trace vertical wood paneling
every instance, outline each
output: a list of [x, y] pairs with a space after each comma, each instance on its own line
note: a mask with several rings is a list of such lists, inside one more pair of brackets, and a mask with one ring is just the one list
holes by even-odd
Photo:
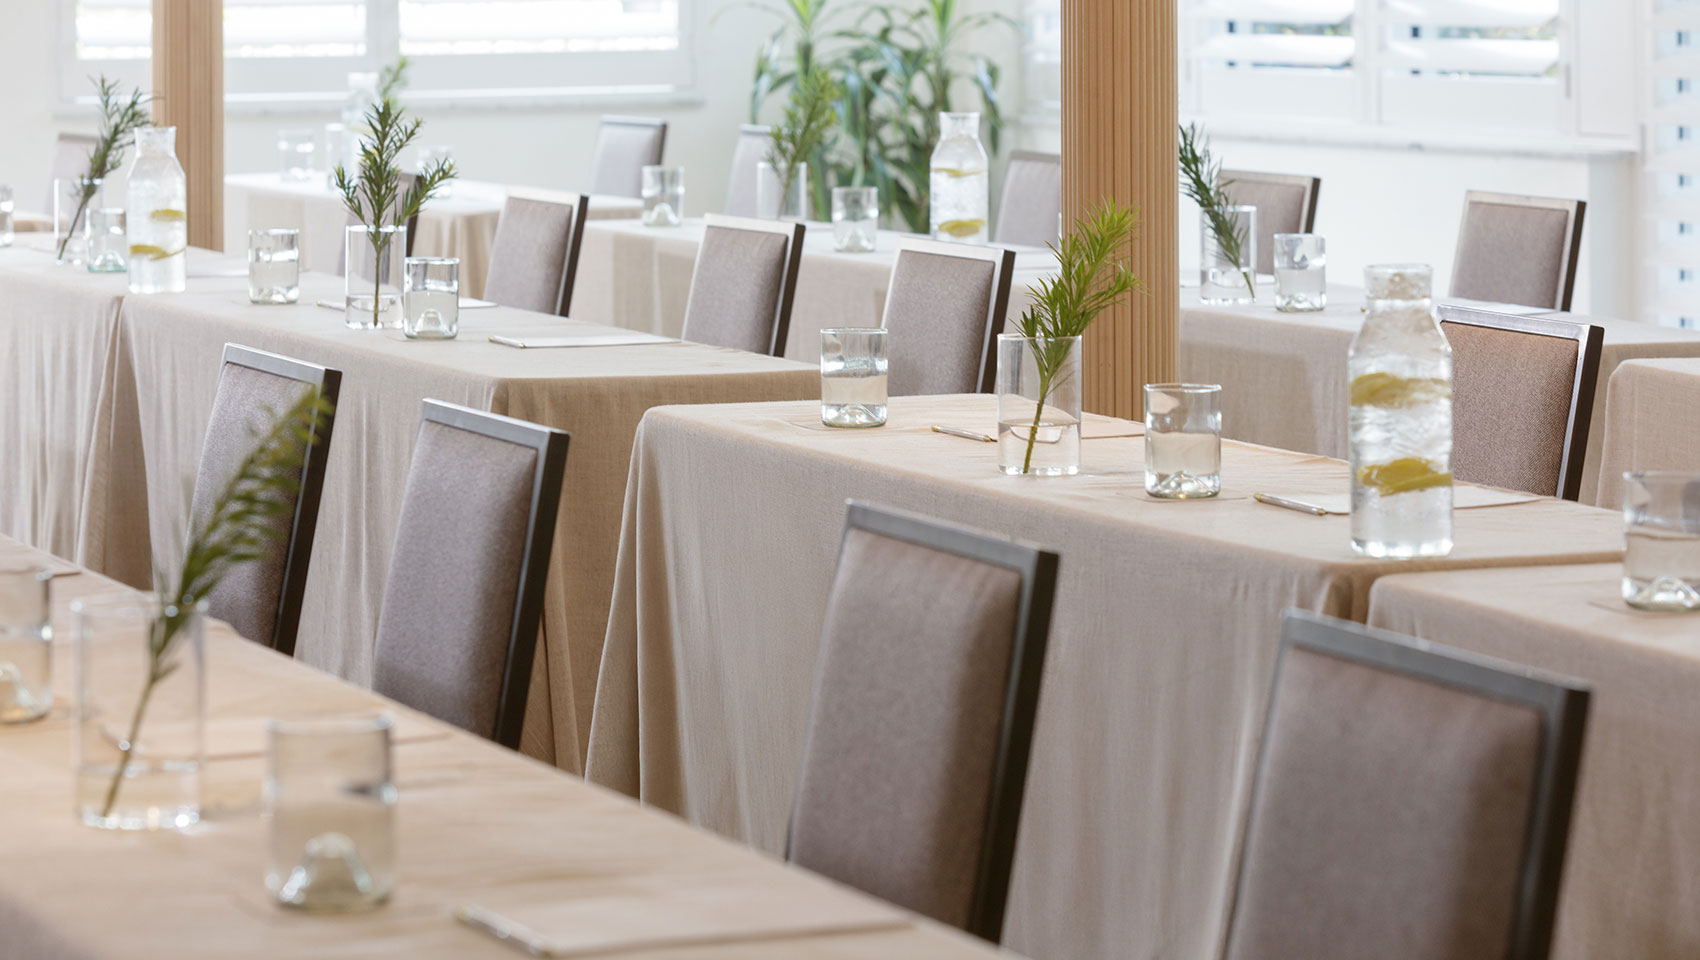
[[154, 119], [157, 124], [176, 127], [176, 151], [187, 177], [188, 239], [193, 246], [223, 250], [223, 140], [224, 134], [222, 14], [223, 0], [153, 0], [153, 67]]
[[1174, 378], [1178, 304], [1177, 55], [1176, 0], [1063, 0], [1063, 200], [1065, 215], [1072, 219], [1104, 196], [1139, 208], [1143, 227], [1130, 252], [1133, 271], [1146, 282], [1146, 291], [1100, 317], [1086, 337], [1084, 404], [1089, 411], [1131, 418], [1142, 417], [1142, 385]]

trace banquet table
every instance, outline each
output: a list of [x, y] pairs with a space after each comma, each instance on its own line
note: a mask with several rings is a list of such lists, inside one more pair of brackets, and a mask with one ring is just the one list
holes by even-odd
[[[95, 573], [72, 569], [53, 579], [56, 704], [46, 719], [0, 729], [0, 930], [0, 957], [94, 960], [225, 958], [241, 956], [344, 958], [402, 957], [507, 960], [516, 949], [452, 920], [458, 904], [475, 904], [574, 946], [648, 960], [987, 958], [1002, 955], [985, 944], [700, 831], [239, 638], [227, 625], [210, 620], [205, 633], [208, 756], [203, 766], [203, 820], [189, 831], [119, 834], [85, 827], [72, 814], [72, 599], [127, 590]], [[393, 776], [398, 789], [395, 892], [389, 904], [371, 912], [337, 916], [291, 912], [272, 906], [263, 884], [267, 839], [261, 811], [265, 718], [367, 715], [382, 711], [394, 715]], [[46, 555], [0, 536], [0, 559], [50, 563]]]
[[1590, 565], [1411, 574], [1381, 578], [1370, 590], [1370, 623], [1405, 634], [1585, 680], [1592, 694], [1555, 937], [1554, 960], [1608, 957], [1700, 957], [1700, 818], [1696, 817], [1695, 797], [1700, 795], [1700, 622], [1696, 615], [1647, 613], [1628, 608], [1619, 597], [1620, 564]]
[[1598, 474], [1599, 505], [1614, 508], [1621, 506], [1624, 493], [1623, 472], [1641, 470], [1678, 470], [1700, 473], [1700, 359], [1633, 360], [1620, 365], [1612, 375], [1605, 396], [1606, 436]]
[[[1273, 308], [1273, 286], [1259, 286], [1259, 303], [1241, 306], [1201, 305], [1196, 287], [1182, 290], [1177, 357], [1178, 375], [1182, 380], [1223, 384], [1223, 433], [1236, 439], [1336, 457], [1346, 456], [1347, 360], [1350, 344], [1362, 322], [1363, 289], [1330, 283], [1327, 308], [1319, 313], [1280, 313]], [[1600, 325], [1604, 332], [1604, 344], [1584, 466], [1581, 503], [1594, 503], [1604, 440], [1611, 428], [1605, 416], [1607, 380], [1622, 361], [1647, 357], [1700, 357], [1700, 332], [1630, 321], [1441, 298], [1436, 300]]]
[[[703, 218], [687, 218], [679, 227], [646, 227], [638, 220], [594, 220], [587, 223], [570, 314], [577, 319], [670, 336], [681, 335], [696, 255], [707, 224]], [[841, 253], [834, 251], [831, 224], [812, 222], [807, 224], [785, 357], [807, 362], [819, 361], [820, 329], [838, 326], [879, 326], [898, 244], [921, 237], [882, 229], [877, 235], [875, 252]], [[1011, 316], [1019, 313], [1025, 303], [1027, 284], [1056, 268], [1055, 256], [1041, 247], [1009, 246], [1017, 253], [1011, 291]]]
[[[226, 175], [225, 184], [225, 246], [232, 253], [244, 253], [248, 229], [295, 228], [301, 231], [302, 268], [327, 273], [340, 273], [340, 250], [348, 217], [340, 196], [320, 176], [306, 181], [285, 180], [280, 172]], [[575, 195], [565, 192], [456, 179], [450, 184], [449, 195], [432, 199], [420, 213], [413, 252], [419, 256], [460, 257], [462, 294], [475, 297], [482, 296], [496, 228], [507, 194], [571, 200]], [[643, 205], [637, 198], [593, 195], [589, 201], [590, 219], [639, 217]]]
[[1060, 570], [1004, 943], [1036, 958], [1208, 957], [1220, 946], [1232, 867], [1284, 609], [1296, 607], [1362, 620], [1375, 578], [1397, 571], [1611, 561], [1621, 556], [1621, 527], [1614, 513], [1551, 499], [1456, 512], [1456, 547], [1451, 557], [1402, 563], [1353, 557], [1346, 517], [1320, 517], [1257, 503], [1251, 493], [1340, 493], [1346, 489], [1347, 465], [1331, 459], [1233, 442], [1224, 443], [1224, 488], [1214, 501], [1155, 501], [1143, 494], [1141, 427], [1134, 423], [1089, 416], [1080, 477], [1044, 479], [1002, 476], [995, 445], [934, 433], [933, 423], [985, 432], [996, 422], [993, 397], [969, 396], [892, 398], [889, 426], [868, 430], [827, 430], [810, 403], [653, 408], [642, 421], [631, 461], [614, 594], [588, 755], [588, 777], [766, 850], [781, 850], [810, 699], [818, 642], [848, 497], [959, 522], [1059, 551]]

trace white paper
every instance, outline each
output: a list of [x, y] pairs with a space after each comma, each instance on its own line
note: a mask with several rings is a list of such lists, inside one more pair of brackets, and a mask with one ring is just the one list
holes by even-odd
[[[1454, 509], [1471, 509], [1531, 502], [1541, 498], [1535, 495], [1472, 485], [1455, 485], [1453, 489]], [[1322, 510], [1331, 515], [1350, 515], [1350, 494], [1290, 494], [1277, 492], [1268, 494], [1307, 507], [1312, 507]]]
[[499, 335], [491, 335], [488, 340], [501, 345], [523, 349], [532, 348], [588, 347], [677, 343], [677, 339], [642, 333], [585, 335], [542, 337], [515, 337]]

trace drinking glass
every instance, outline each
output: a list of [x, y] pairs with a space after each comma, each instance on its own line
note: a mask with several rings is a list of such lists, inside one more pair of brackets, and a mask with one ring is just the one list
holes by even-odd
[[1626, 491], [1623, 509], [1625, 528], [1625, 549], [1621, 590], [1625, 603], [1640, 609], [1664, 611], [1700, 611], [1700, 473], [1662, 472], [1625, 472]]
[[1276, 310], [1283, 312], [1312, 312], [1324, 310], [1326, 304], [1326, 241], [1321, 235], [1305, 233], [1278, 233], [1273, 236], [1276, 291]]
[[79, 177], [57, 178], [53, 181], [53, 219], [55, 256], [58, 264], [80, 265], [85, 263], [86, 247], [86, 222], [88, 210], [102, 208], [103, 180]]
[[[422, 174], [432, 166], [439, 162], [446, 163], [452, 161], [452, 149], [445, 145], [420, 146], [417, 155], [417, 171]], [[439, 199], [447, 199], [451, 194], [453, 179], [442, 182], [434, 196]]]
[[1208, 384], [1165, 383], [1145, 385], [1145, 489], [1150, 496], [1167, 499], [1197, 499], [1217, 496], [1221, 486], [1221, 434], [1220, 385]]
[[832, 219], [835, 251], [843, 252], [872, 252], [875, 248], [879, 212], [877, 187], [833, 187], [832, 192]]
[[809, 190], [808, 163], [800, 162], [792, 168], [788, 177], [766, 160], [757, 163], [757, 194], [756, 203], [757, 217], [795, 222], [805, 220], [809, 212]]
[[315, 155], [317, 148], [317, 132], [310, 128], [290, 128], [280, 130], [277, 135], [277, 144], [280, 156], [280, 172], [283, 180], [293, 182], [307, 181], [315, 176]]
[[403, 332], [408, 339], [454, 339], [458, 334], [458, 275], [460, 263], [459, 258], [408, 257], [404, 263]]
[[0, 562], [0, 723], [19, 723], [37, 719], [44, 715], [53, 703], [51, 668], [50, 571], [36, 563]]
[[249, 230], [249, 301], [258, 304], [289, 304], [297, 302], [299, 295], [299, 230], [292, 228]]
[[125, 209], [114, 207], [103, 207], [87, 211], [85, 222], [87, 253], [87, 271], [97, 273], [120, 273], [128, 271]]
[[1257, 211], [1255, 206], [1239, 205], [1221, 208], [1219, 223], [1210, 214], [1201, 212], [1201, 268], [1200, 301], [1207, 304], [1241, 304], [1255, 302], [1255, 271], [1258, 260], [1256, 248], [1257, 228]]
[[884, 329], [868, 327], [822, 329], [820, 361], [822, 384], [821, 419], [826, 426], [856, 428], [881, 426], [887, 422], [887, 333]]
[[10, 246], [13, 242], [14, 234], [14, 204], [12, 187], [7, 184], [0, 183], [0, 247]]
[[647, 165], [642, 168], [642, 223], [646, 226], [672, 227], [680, 225], [683, 219], [684, 181], [684, 168], [653, 165]]
[[311, 911], [354, 911], [374, 908], [387, 900], [394, 886], [396, 788], [392, 781], [391, 748], [392, 718], [383, 715], [339, 717], [268, 721], [269, 761], [264, 786], [264, 815], [268, 824], [269, 850], [265, 878], [267, 889], [280, 905]]
[[401, 295], [403, 264], [407, 247], [407, 227], [390, 225], [374, 227], [352, 225], [345, 228], [345, 325], [357, 329], [401, 328], [402, 324]]
[[995, 393], [997, 397], [999, 460], [999, 471], [1012, 475], [1057, 476], [1076, 475], [1080, 469], [1082, 402], [1082, 337], [1032, 337], [1005, 333], [998, 336]]

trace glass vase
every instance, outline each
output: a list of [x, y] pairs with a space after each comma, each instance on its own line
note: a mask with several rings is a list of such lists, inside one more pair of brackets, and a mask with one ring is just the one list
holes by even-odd
[[1081, 337], [1029, 338], [1019, 334], [1001, 334], [998, 338], [997, 382], [999, 465], [1002, 473], [1052, 476], [1077, 474], [1080, 466], [1081, 376]]
[[46, 714], [54, 702], [52, 672], [51, 571], [37, 563], [0, 561], [0, 724], [22, 723], [38, 719]]
[[186, 289], [187, 214], [185, 174], [175, 155], [175, 127], [144, 127], [135, 132], [136, 156], [129, 171], [127, 197], [129, 258], [128, 271], [130, 292], [140, 294], [180, 292]]
[[1220, 223], [1207, 212], [1201, 212], [1200, 226], [1201, 248], [1200, 301], [1207, 304], [1247, 304], [1255, 301], [1255, 266], [1257, 262], [1256, 239], [1256, 207], [1247, 205], [1223, 207]]
[[103, 205], [103, 180], [83, 177], [56, 178], [53, 182], [53, 220], [55, 257], [58, 264], [84, 265], [86, 261], [87, 233], [87, 213]]
[[394, 885], [396, 789], [392, 777], [391, 738], [393, 722], [387, 714], [370, 717], [335, 717], [269, 721], [269, 768], [264, 784], [265, 817], [269, 825], [270, 852], [265, 875], [266, 888], [281, 906], [310, 911], [345, 912], [375, 908], [388, 900]]
[[402, 324], [401, 301], [407, 230], [405, 226], [388, 226], [374, 227], [356, 225], [345, 228], [345, 321], [348, 327], [358, 329], [400, 328]]
[[77, 625], [75, 666], [76, 686], [74, 753], [76, 815], [88, 826], [126, 830], [182, 829], [199, 821], [201, 768], [204, 752], [205, 698], [203, 668], [203, 604], [182, 611], [154, 595], [129, 593], [77, 599], [71, 606]]
[[989, 159], [979, 137], [980, 117], [979, 112], [939, 113], [940, 138], [930, 158], [929, 199], [930, 234], [937, 240], [985, 243], [988, 237], [989, 183]]
[[771, 163], [764, 161], [757, 164], [757, 217], [797, 222], [806, 219], [808, 208], [808, 165], [805, 161], [794, 166], [788, 179], [782, 178], [779, 171]]

